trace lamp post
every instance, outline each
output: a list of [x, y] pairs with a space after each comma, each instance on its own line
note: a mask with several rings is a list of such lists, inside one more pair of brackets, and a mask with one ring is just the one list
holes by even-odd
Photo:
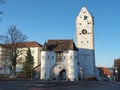
[[84, 68], [80, 67], [80, 77], [82, 81], [83, 79], [83, 69]]
[[118, 81], [118, 70], [117, 69], [119, 68], [115, 67], [115, 71], [116, 81]]

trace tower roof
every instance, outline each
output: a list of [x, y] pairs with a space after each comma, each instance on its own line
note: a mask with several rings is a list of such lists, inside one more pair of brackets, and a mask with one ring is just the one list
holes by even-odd
[[88, 12], [87, 8], [84, 6], [83, 6], [81, 10], [81, 11], [86, 12]]
[[78, 15], [79, 16], [84, 14], [88, 14], [92, 17], [93, 17], [91, 13], [89, 13], [89, 12], [85, 6], [83, 6]]

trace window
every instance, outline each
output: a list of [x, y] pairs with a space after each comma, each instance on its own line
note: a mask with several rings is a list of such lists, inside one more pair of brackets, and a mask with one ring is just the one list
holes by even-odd
[[54, 56], [52, 56], [52, 61], [54, 58]]
[[49, 60], [49, 55], [48, 58]]
[[83, 41], [80, 42], [83, 43]]
[[77, 59], [76, 55], [75, 57], [75, 61]]
[[61, 66], [59, 66], [59, 69], [61, 69]]
[[70, 56], [70, 59], [72, 59], [72, 56]]
[[61, 52], [57, 52], [56, 54], [56, 58], [57, 62], [61, 62], [62, 60], [62, 53]]
[[34, 50], [32, 50], [32, 54], [34, 54]]
[[88, 22], [88, 24], [91, 24], [91, 22]]
[[65, 55], [64, 57], [64, 61], [66, 59]]
[[86, 13], [86, 11], [83, 11], [83, 13]]
[[44, 56], [42, 56], [42, 59], [44, 59]]
[[87, 16], [84, 16], [84, 20], [88, 19], [87, 18]]

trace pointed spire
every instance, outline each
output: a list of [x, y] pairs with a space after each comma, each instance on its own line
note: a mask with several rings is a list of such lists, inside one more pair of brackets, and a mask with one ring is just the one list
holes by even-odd
[[91, 13], [89, 13], [89, 12], [85, 6], [83, 6], [78, 15], [78, 18], [83, 16], [84, 15], [91, 15], [89, 16], [93, 17]]
[[88, 12], [87, 8], [84, 6], [83, 6], [81, 10], [84, 14], [85, 13]]
[[47, 51], [47, 45], [46, 40], [43, 47], [42, 46], [42, 51]]

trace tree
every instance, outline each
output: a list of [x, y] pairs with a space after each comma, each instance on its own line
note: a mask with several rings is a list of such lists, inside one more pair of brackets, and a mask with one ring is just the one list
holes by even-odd
[[34, 59], [31, 53], [31, 49], [29, 47], [27, 51], [27, 55], [25, 61], [26, 62], [23, 62], [22, 72], [27, 76], [25, 77], [32, 77], [33, 68], [34, 64]]
[[10, 78], [14, 78], [17, 76], [15, 75], [16, 71], [17, 58], [20, 54], [20, 50], [19, 52], [18, 47], [20, 43], [21, 42], [22, 42], [26, 40], [26, 36], [21, 33], [23, 32], [19, 32], [21, 31], [15, 27], [17, 26], [14, 25], [11, 25], [8, 29], [7, 33], [5, 35], [1, 35], [0, 37], [1, 41], [2, 39], [3, 45], [4, 43], [7, 49], [7, 53], [9, 57], [8, 57], [10, 61]]

